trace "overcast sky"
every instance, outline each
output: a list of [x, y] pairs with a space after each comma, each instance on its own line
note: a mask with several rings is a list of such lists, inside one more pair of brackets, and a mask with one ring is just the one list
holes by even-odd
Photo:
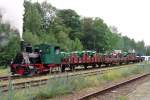
[[75, 10], [78, 14], [82, 16], [93, 17], [99, 17], [103, 19], [108, 25], [113, 25], [117, 27], [119, 32], [123, 33], [122, 34], [122, 35], [126, 35], [130, 37], [135, 39], [136, 41], [140, 40], [144, 40], [146, 43], [150, 45], [150, 4], [150, 0], [34, 0], [40, 2], [45, 1], [49, 2], [54, 6], [60, 9], [71, 9]]
[[17, 29], [19, 32], [21, 37], [22, 37], [23, 25], [23, 19], [24, 9], [24, 5], [23, 7], [24, 0], [0, 0], [0, 13], [1, 13], [3, 17], [2, 16], [3, 22], [7, 22], [10, 23], [11, 27]]

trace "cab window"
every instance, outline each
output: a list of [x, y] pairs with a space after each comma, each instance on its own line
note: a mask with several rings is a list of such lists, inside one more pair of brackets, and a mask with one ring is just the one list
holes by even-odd
[[60, 52], [60, 48], [59, 47], [55, 47], [54, 50], [55, 50], [55, 54], [59, 54]]

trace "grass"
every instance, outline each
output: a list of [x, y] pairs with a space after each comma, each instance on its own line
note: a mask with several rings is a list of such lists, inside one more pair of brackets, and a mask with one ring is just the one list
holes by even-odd
[[8, 75], [9, 73], [9, 68], [2, 68], [0, 65], [0, 76], [3, 75]]
[[[23, 90], [15, 91], [12, 92], [13, 96], [12, 95], [13, 100], [34, 100], [32, 99], [44, 100], [48, 98], [52, 98], [56, 96], [69, 94], [75, 91], [82, 90], [82, 89], [92, 87], [104, 85], [107, 82], [109, 82], [121, 79], [122, 78], [128, 77], [128, 76], [137, 74], [145, 72], [150, 72], [150, 64], [143, 64], [139, 65], [132, 65], [132, 67], [125, 67], [120, 69], [116, 69], [105, 72], [107, 73], [101, 74], [97, 73], [97, 75], [91, 76], [74, 76], [61, 78], [49, 79], [47, 85], [39, 87], [40, 88], [34, 88], [30, 87]], [[1, 96], [0, 98], [4, 98], [3, 100], [7, 99], [10, 96], [8, 95], [3, 95], [1, 92]], [[122, 97], [120, 97], [120, 100], [126, 100]]]
[[127, 97], [125, 96], [120, 96], [118, 100], [127, 100]]

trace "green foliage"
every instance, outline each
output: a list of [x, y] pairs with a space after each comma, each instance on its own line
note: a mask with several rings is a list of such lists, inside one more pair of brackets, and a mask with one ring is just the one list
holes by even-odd
[[0, 75], [8, 75], [9, 73], [9, 68], [5, 68], [5, 66], [0, 66]]
[[146, 46], [145, 49], [146, 55], [150, 55], [150, 46]]
[[72, 48], [71, 46], [72, 50], [82, 50], [83, 48], [82, 44], [78, 38], [74, 38], [76, 39], [73, 41], [72, 42], [72, 46], [71, 44]]
[[67, 50], [68, 49], [70, 48], [68, 48], [71, 41], [69, 37], [68, 39], [68, 35], [64, 32], [62, 31], [60, 31], [57, 33], [56, 34], [57, 41], [61, 48], [63, 48]]
[[35, 7], [37, 6], [35, 6], [31, 3], [29, 1], [25, 1], [24, 5], [25, 9], [24, 20], [24, 30], [26, 31], [30, 31], [34, 34], [38, 34], [42, 31], [40, 29], [41, 27], [41, 19], [42, 19], [40, 14], [37, 8]]
[[1, 47], [0, 58], [0, 65], [7, 65], [11, 63], [9, 62], [13, 59], [11, 58], [15, 58], [14, 57], [19, 50], [20, 49], [19, 46], [19, 42], [17, 38], [14, 38], [10, 39], [10, 40], [7, 46]]
[[106, 34], [110, 34], [107, 32], [110, 32], [107, 26], [103, 21], [102, 19], [98, 18], [93, 19], [91, 18], [86, 18], [82, 19], [82, 33], [84, 33], [83, 38], [82, 36], [81, 40], [85, 48], [90, 49], [95, 49], [102, 50], [106, 49], [104, 50], [108, 49], [109, 46], [107, 45], [109, 45], [107, 41], [108, 41], [108, 37], [107, 37], [108, 35]]
[[119, 99], [117, 100], [127, 100], [127, 97], [125, 96], [119, 96]]
[[43, 33], [45, 34], [40, 35], [39, 40], [39, 42], [44, 43], [48, 43], [54, 45], [58, 45], [57, 40], [58, 39], [56, 39], [54, 34], [49, 34]]
[[81, 28], [80, 16], [73, 10], [69, 9], [65, 9], [63, 10], [59, 10], [57, 14], [57, 15], [61, 21], [63, 25], [64, 24], [67, 28], [68, 27], [72, 30], [69, 32], [69, 36], [71, 39], [75, 39], [76, 37], [76, 36], [80, 35], [76, 33], [79, 32], [80, 32]]
[[39, 38], [36, 34], [32, 34], [31, 32], [24, 32], [23, 38], [24, 40], [25, 41], [34, 45], [35, 44], [37, 44], [41, 42]]
[[[11, 29], [9, 23], [2, 23], [0, 19], [0, 66], [1, 66], [0, 68], [2, 68], [3, 65], [5, 67], [10, 64], [11, 59], [15, 56], [16, 52], [19, 50], [18, 43], [18, 39], [15, 37], [18, 36], [18, 32], [15, 30]], [[1, 17], [1, 13], [0, 15]]]

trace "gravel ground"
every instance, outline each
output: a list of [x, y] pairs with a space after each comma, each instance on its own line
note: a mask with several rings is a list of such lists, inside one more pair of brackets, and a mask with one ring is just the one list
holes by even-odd
[[[143, 80], [136, 81], [136, 82], [131, 84], [118, 89], [113, 90], [108, 92], [108, 93], [98, 96], [94, 98], [88, 100], [128, 100], [127, 95], [136, 89], [136, 87], [145, 82], [150, 80], [150, 77], [146, 77], [146, 78], [141, 79]], [[59, 96], [55, 98], [49, 99], [50, 100], [76, 100], [85, 95], [89, 94], [89, 93], [98, 91], [103, 89], [104, 88], [111, 86], [112, 86], [113, 83], [114, 85], [118, 83], [119, 81], [119, 83], [125, 81], [129, 79], [131, 79], [139, 75], [132, 75], [126, 78], [122, 78], [124, 79], [114, 81], [107, 83], [104, 85], [96, 87], [88, 88], [84, 89], [80, 91], [77, 91], [71, 94], [64, 96], [60, 96], [59, 98]], [[121, 99], [124, 98], [126, 99]]]
[[[103, 94], [91, 99], [92, 100], [150, 100], [150, 93], [149, 95], [150, 88], [150, 76], [145, 78], [144, 78], [140, 80], [134, 82], [130, 84], [124, 85], [123, 87], [115, 89], [104, 94]], [[148, 82], [147, 84], [144, 82]], [[138, 90], [135, 89], [138, 88]], [[142, 84], [144, 83], [145, 85]], [[149, 88], [147, 88], [148, 86]]]
[[128, 94], [128, 99], [131, 100], [150, 100], [150, 80], [146, 82], [136, 88], [132, 93]]

